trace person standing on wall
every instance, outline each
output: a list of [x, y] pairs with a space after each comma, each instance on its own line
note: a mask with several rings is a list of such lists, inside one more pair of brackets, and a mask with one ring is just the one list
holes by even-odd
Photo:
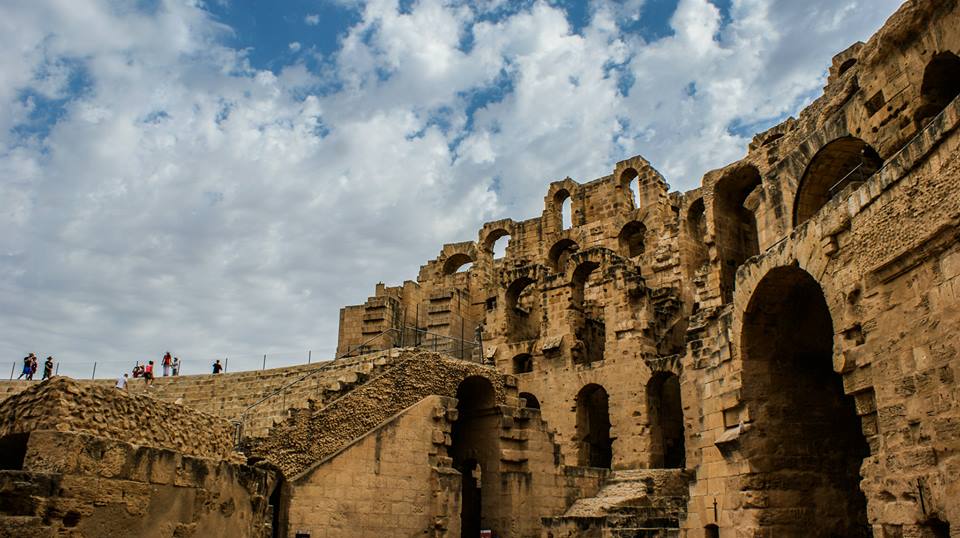
[[213, 363], [212, 370], [213, 374], [220, 374], [223, 369], [223, 365], [221, 363], [219, 359], [217, 359], [214, 364]]
[[27, 380], [31, 379], [30, 378], [31, 370], [31, 357], [33, 357], [33, 353], [29, 353], [23, 360], [23, 365], [21, 374], [17, 378], [18, 380], [26, 376]]
[[161, 362], [163, 371], [163, 376], [165, 377], [169, 376], [172, 364], [172, 357], [169, 351], [164, 354]]
[[38, 360], [35, 355], [31, 353], [31, 358], [30, 371], [27, 378], [29, 380], [33, 380], [35, 374], [38, 368]]
[[42, 380], [50, 379], [53, 375], [54, 365], [54, 360], [52, 356], [48, 356], [45, 361], [42, 377]]
[[172, 375], [175, 376], [179, 376], [181, 363], [179, 358], [178, 357], [174, 357], [172, 363]]
[[154, 374], [154, 361], [150, 360], [144, 369], [143, 377], [145, 381], [145, 386], [149, 387], [153, 384]]

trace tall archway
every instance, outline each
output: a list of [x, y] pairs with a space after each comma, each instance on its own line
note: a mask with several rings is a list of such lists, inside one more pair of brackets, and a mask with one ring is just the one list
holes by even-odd
[[580, 264], [574, 271], [571, 283], [570, 319], [571, 329], [577, 340], [577, 344], [573, 352], [573, 362], [578, 363], [589, 363], [602, 360], [604, 356], [606, 332], [604, 313], [603, 289], [599, 282], [600, 275], [598, 269], [599, 263], [587, 261]]
[[527, 408], [536, 409], [540, 409], [541, 405], [537, 397], [531, 393], [527, 392], [520, 392], [519, 395], [520, 399], [523, 400], [523, 407]]
[[537, 294], [537, 288], [533, 279], [528, 277], [521, 277], [509, 285], [505, 293], [505, 317], [506, 325], [505, 332], [509, 342], [518, 342], [538, 338], [540, 329], [540, 317], [539, 298]]
[[463, 253], [455, 253], [447, 258], [444, 262], [442, 271], [445, 276], [449, 276], [462, 271], [468, 268], [468, 264], [472, 264], [475, 260], [470, 255]]
[[510, 239], [510, 235], [508, 231], [499, 227], [490, 232], [486, 237], [483, 244], [485, 252], [491, 254], [494, 259], [499, 259], [505, 257]]
[[650, 461], [651, 468], [683, 468], [685, 464], [685, 455], [683, 413], [679, 379], [677, 375], [669, 372], [661, 372], [654, 375], [647, 384], [647, 410], [651, 434]]
[[754, 212], [745, 206], [748, 196], [761, 185], [761, 177], [756, 167], [747, 165], [737, 169], [723, 176], [716, 185], [714, 200], [714, 218], [716, 242], [721, 261], [721, 291], [725, 302], [731, 302], [734, 290], [736, 271], [749, 257], [759, 254], [759, 246], [757, 224]]
[[613, 440], [610, 435], [609, 401], [607, 392], [602, 386], [595, 384], [588, 384], [581, 389], [576, 398], [576, 435], [578, 442], [578, 465], [591, 467], [610, 468], [612, 463], [612, 446]]
[[708, 262], [709, 257], [705, 239], [707, 232], [705, 209], [703, 198], [698, 198], [691, 203], [687, 213], [686, 224], [688, 241], [686, 243], [686, 257], [689, 261], [691, 273], [695, 272]]
[[456, 392], [458, 416], [452, 427], [451, 435], [452, 443], [449, 452], [453, 465], [461, 474], [461, 508], [460, 519], [462, 536], [478, 536], [481, 528], [491, 528], [491, 522], [495, 520], [497, 501], [496, 480], [491, 480], [489, 476], [494, 476], [499, 458], [496, 442], [500, 416], [497, 411], [495, 390], [489, 380], [481, 376], [470, 376], [461, 382]]
[[629, 203], [628, 207], [634, 208], [639, 208], [640, 204], [640, 199], [639, 178], [637, 170], [631, 167], [624, 169], [620, 176], [620, 182], [621, 186], [628, 198]]
[[844, 136], [836, 139], [821, 148], [809, 163], [800, 181], [794, 205], [794, 226], [798, 226], [813, 216], [837, 194], [849, 185], [862, 183], [876, 172], [884, 163], [874, 149], [861, 139], [851, 136]]
[[558, 220], [561, 230], [565, 230], [571, 228], [573, 225], [572, 212], [572, 202], [570, 194], [567, 190], [561, 188], [554, 196], [554, 206], [558, 212]]
[[631, 221], [624, 226], [618, 236], [619, 249], [621, 255], [627, 258], [633, 258], [642, 254], [645, 249], [645, 244], [646, 228], [641, 222]]
[[960, 92], [960, 58], [951, 52], [947, 51], [935, 54], [926, 66], [921, 86], [921, 102], [914, 114], [914, 118], [918, 128], [922, 128], [943, 110]]
[[741, 346], [743, 365], [741, 396], [746, 404], [752, 427], [740, 436], [741, 450], [748, 460], [750, 473], [742, 478], [742, 490], [753, 497], [768, 499], [767, 505], [758, 509], [757, 520], [771, 535], [787, 538], [867, 537], [871, 535], [866, 516], [866, 499], [860, 488], [860, 467], [869, 450], [853, 401], [844, 394], [842, 377], [833, 371], [833, 323], [823, 292], [816, 280], [802, 269], [793, 266], [773, 269], [758, 284], [744, 313]]
[[559, 272], [563, 271], [571, 255], [577, 251], [579, 247], [576, 242], [570, 239], [562, 239], [554, 244], [548, 252], [548, 262], [552, 270]]

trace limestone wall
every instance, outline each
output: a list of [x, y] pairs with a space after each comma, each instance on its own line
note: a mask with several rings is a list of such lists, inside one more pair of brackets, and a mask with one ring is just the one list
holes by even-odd
[[44, 430], [83, 432], [133, 444], [174, 450], [186, 455], [219, 459], [230, 459], [234, 457], [233, 428], [229, 422], [221, 418], [146, 396], [130, 394], [113, 388], [78, 383], [67, 378], [60, 377], [40, 384], [0, 402], [0, 439], [9, 435]]
[[133, 445], [80, 433], [44, 430], [30, 432], [22, 468], [0, 470], [0, 536], [136, 536], [140, 537], [201, 536], [232, 536], [271, 537], [271, 512], [267, 500], [273, 485], [271, 474], [267, 471], [221, 461], [185, 456], [172, 451]]

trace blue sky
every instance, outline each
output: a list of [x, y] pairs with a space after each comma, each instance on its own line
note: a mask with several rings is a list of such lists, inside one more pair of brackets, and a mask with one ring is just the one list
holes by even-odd
[[420, 265], [438, 254], [443, 243], [474, 239], [483, 221], [537, 216], [548, 182], [568, 176], [584, 182], [610, 173], [615, 162], [641, 153], [680, 191], [697, 187], [704, 172], [740, 159], [754, 133], [796, 113], [820, 93], [832, 55], [871, 35], [900, 4], [899, 0], [638, 0], [554, 1], [460, 0], [140, 0], [34, 0], [0, 3], [0, 152], [0, 325], [0, 355], [14, 361], [31, 351], [79, 366], [102, 360], [106, 371], [171, 350], [199, 368], [220, 355], [257, 364], [265, 353], [298, 361], [312, 348], [316, 359], [333, 353], [339, 307], [364, 301], [378, 281], [395, 284], [414, 277]]

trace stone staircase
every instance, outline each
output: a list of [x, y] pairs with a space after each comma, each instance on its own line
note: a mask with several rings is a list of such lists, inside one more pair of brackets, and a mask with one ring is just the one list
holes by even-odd
[[651, 470], [621, 470], [612, 472], [600, 491], [594, 497], [577, 499], [563, 515], [544, 519], [544, 529], [555, 538], [581, 536], [601, 538], [679, 538], [679, 523], [685, 518], [688, 499], [688, 486], [692, 476], [689, 472], [679, 469], [655, 469]]

